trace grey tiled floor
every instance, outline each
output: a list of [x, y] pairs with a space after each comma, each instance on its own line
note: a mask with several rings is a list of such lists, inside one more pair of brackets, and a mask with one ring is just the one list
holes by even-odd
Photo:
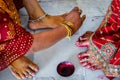
[[[80, 52], [86, 50], [83, 48], [77, 48], [75, 45], [75, 43], [78, 37], [88, 30], [90, 30], [95, 31], [99, 25], [103, 18], [106, 12], [107, 7], [109, 4], [111, 0], [41, 0], [40, 4], [45, 11], [47, 13], [52, 15], [56, 15], [66, 13], [70, 11], [73, 7], [77, 6], [83, 9], [83, 14], [86, 14], [87, 16], [87, 17], [83, 25], [78, 31], [71, 39], [71, 41], [64, 39], [59, 42], [50, 48], [47, 49], [42, 51], [37, 52], [35, 55], [30, 56], [30, 60], [31, 59], [40, 67], [40, 71], [38, 73], [33, 79], [28, 79], [31, 80], [108, 80], [104, 77], [103, 79], [99, 79], [98, 76], [101, 75], [105, 76], [104, 75], [102, 72], [103, 71], [91, 71], [80, 66], [79, 61], [77, 58], [77, 54]], [[76, 69], [74, 74], [73, 75], [69, 77], [65, 77], [65, 78], [58, 75], [56, 71], [56, 66], [62, 61], [70, 61], [74, 64]], [[0, 73], [0, 80], [18, 80], [12, 76], [9, 70], [10, 69], [7, 69], [1, 72]], [[21, 19], [23, 24], [28, 31], [29, 31], [26, 26], [27, 26], [27, 22], [28, 18], [27, 14], [24, 8], [20, 10]], [[37, 30], [36, 32], [38, 32]]]

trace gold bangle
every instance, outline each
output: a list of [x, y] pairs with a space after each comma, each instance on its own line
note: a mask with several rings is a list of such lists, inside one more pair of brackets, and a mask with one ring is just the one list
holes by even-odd
[[73, 31], [74, 33], [75, 31], [75, 27], [73, 23], [68, 21], [64, 21], [63, 23], [70, 27]]
[[61, 23], [59, 24], [62, 26], [64, 26], [67, 32], [67, 34], [66, 39], [67, 37], [70, 41], [71, 34], [72, 36], [72, 32], [69, 27], [70, 26], [65, 25], [67, 24]]

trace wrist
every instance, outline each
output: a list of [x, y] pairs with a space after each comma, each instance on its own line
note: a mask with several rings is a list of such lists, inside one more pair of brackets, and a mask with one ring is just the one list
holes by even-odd
[[75, 31], [75, 27], [73, 23], [68, 21], [64, 21], [63, 24], [67, 25], [72, 31], [72, 36], [74, 34], [76, 30]]
[[60, 26], [64, 27], [66, 32], [67, 32], [66, 38], [70, 39], [70, 38], [73, 34], [74, 33], [73, 30], [70, 25], [68, 25], [63, 22], [59, 24], [61, 25]]

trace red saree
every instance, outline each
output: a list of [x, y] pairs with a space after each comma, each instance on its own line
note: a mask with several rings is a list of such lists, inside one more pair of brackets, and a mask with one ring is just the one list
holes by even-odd
[[32, 35], [23, 28], [21, 26], [20, 19], [17, 11], [15, 6], [13, 2], [13, 0], [0, 0], [0, 70], [2, 70], [9, 66], [11, 63], [20, 57], [26, 54], [30, 47], [31, 47], [33, 40], [33, 39]]
[[90, 41], [90, 50], [89, 55], [90, 53], [90, 58], [91, 62], [93, 62], [97, 65], [102, 65], [102, 69], [104, 72], [106, 76], [116, 77], [120, 76], [120, 0], [113, 0], [109, 8], [106, 16], [103, 22], [104, 24], [99, 27], [95, 33], [91, 36]]

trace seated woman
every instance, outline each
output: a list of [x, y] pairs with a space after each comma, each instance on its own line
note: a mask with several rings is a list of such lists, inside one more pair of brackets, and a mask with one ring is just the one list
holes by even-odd
[[76, 43], [77, 46], [80, 47], [88, 47], [88, 50], [79, 54], [78, 57], [80, 60], [80, 64], [87, 68], [94, 70], [100, 69], [104, 71], [105, 75], [112, 80], [113, 77], [120, 77], [120, 0], [113, 0], [111, 3], [110, 8], [109, 6], [108, 11], [106, 15], [99, 28], [94, 32], [89, 31], [84, 34], [84, 35], [79, 37], [78, 41]]
[[[26, 31], [22, 26], [20, 20], [20, 18], [14, 3], [13, 0], [0, 0], [0, 70], [2, 70], [8, 67], [10, 68], [14, 76], [19, 79], [23, 79], [30, 78], [35, 75], [38, 71], [39, 69], [37, 65], [24, 56], [26, 54], [34, 53], [35, 52], [40, 50], [45, 49], [53, 45], [60, 40], [66, 37], [66, 36], [69, 37], [72, 35], [79, 29], [83, 22], [85, 18], [85, 16], [80, 16], [82, 12], [82, 11], [77, 8], [77, 7], [75, 8], [64, 17], [65, 18], [59, 16], [54, 18], [53, 18], [50, 16], [45, 14], [43, 10], [42, 11], [36, 0], [23, 0], [23, 2], [27, 10], [30, 17], [30, 23], [32, 24], [29, 24], [31, 29], [36, 29], [50, 26], [48, 27], [54, 28], [43, 32], [32, 34]], [[59, 22], [50, 22], [51, 19], [56, 19], [60, 20]], [[59, 19], [59, 18], [63, 18], [62, 19], [62, 20]], [[42, 23], [44, 25], [41, 27]], [[46, 25], [45, 23], [46, 20]], [[64, 19], [64, 21], [62, 21], [63, 20]]]

